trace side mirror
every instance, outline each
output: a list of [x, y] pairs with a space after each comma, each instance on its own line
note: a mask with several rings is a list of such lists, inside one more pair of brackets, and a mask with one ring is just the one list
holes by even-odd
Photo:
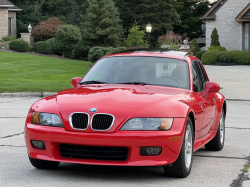
[[220, 87], [219, 84], [218, 84], [214, 82], [206, 82], [205, 85], [205, 90], [203, 94], [203, 97], [206, 97], [208, 93], [220, 92], [218, 91], [220, 91]]
[[74, 88], [76, 88], [78, 84], [79, 84], [82, 79], [81, 77], [76, 77], [72, 79], [71, 84]]

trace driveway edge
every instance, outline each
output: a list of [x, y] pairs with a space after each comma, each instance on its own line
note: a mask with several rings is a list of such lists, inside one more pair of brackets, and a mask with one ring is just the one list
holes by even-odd
[[12, 92], [10, 93], [0, 93], [0, 97], [41, 97], [41, 98], [50, 96], [55, 95], [58, 93], [56, 92]]

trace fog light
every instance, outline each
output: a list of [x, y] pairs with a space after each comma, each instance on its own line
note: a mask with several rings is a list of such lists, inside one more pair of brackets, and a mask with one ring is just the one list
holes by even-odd
[[43, 141], [31, 140], [31, 143], [34, 148], [39, 149], [45, 150], [46, 149], [45, 144], [45, 142]]
[[153, 156], [160, 155], [162, 150], [162, 148], [160, 147], [141, 147], [140, 152], [141, 155], [144, 156]]

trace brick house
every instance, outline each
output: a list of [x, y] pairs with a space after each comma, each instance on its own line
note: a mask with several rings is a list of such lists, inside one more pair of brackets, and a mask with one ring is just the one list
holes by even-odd
[[21, 9], [13, 4], [7, 0], [0, 0], [0, 39], [3, 37], [10, 35], [14, 36], [15, 37], [17, 36], [16, 21], [16, 12], [18, 11], [22, 11]]
[[229, 50], [243, 50], [250, 51], [250, 0], [218, 0], [210, 10], [201, 18], [206, 24], [206, 47], [209, 47], [211, 43], [211, 35], [213, 28], [217, 28], [220, 39], [221, 46], [225, 47]]

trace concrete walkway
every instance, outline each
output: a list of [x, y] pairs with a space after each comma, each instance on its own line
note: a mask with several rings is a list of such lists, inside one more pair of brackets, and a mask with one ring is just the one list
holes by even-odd
[[221, 93], [228, 99], [233, 99], [238, 100], [236, 99], [245, 100], [250, 100], [250, 66], [211, 66], [205, 65], [205, 68], [208, 74], [208, 76], [212, 82], [217, 82], [222, 88]]

